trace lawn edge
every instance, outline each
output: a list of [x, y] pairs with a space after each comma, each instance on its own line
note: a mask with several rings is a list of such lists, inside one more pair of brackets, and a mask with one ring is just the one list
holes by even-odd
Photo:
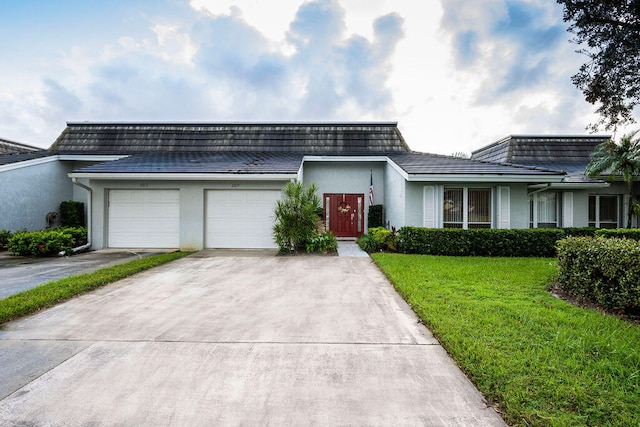
[[58, 304], [133, 275], [187, 256], [195, 252], [188, 252], [174, 251], [176, 252], [163, 253], [102, 268], [90, 273], [85, 273], [51, 281], [28, 290], [20, 292], [0, 300], [0, 325], [32, 314], [44, 309], [52, 307]]

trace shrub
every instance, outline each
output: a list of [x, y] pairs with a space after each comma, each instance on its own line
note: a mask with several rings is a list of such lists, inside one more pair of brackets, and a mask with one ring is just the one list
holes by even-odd
[[387, 249], [386, 239], [390, 236], [391, 232], [383, 227], [374, 227], [368, 229], [368, 235], [370, 236], [370, 240], [366, 240], [364, 241], [369, 250], [363, 249], [368, 252], [378, 252]]
[[594, 237], [597, 230], [597, 228], [593, 227], [570, 227], [566, 228], [562, 228], [566, 237]]
[[370, 205], [368, 213], [368, 228], [384, 227], [384, 212], [383, 205]]
[[337, 239], [331, 232], [328, 232], [323, 234], [318, 234], [309, 241], [306, 245], [306, 251], [310, 253], [313, 252], [319, 252], [324, 253], [337, 251], [338, 244]]
[[398, 231], [396, 240], [399, 251], [405, 253], [456, 256], [496, 256], [519, 257], [554, 257], [556, 253], [556, 242], [563, 237], [564, 233], [561, 229], [516, 229], [512, 230], [500, 229], [472, 229], [468, 230], [447, 228], [443, 229], [433, 229], [413, 227], [403, 227]]
[[369, 253], [384, 251], [386, 250], [395, 252], [397, 248], [395, 240], [396, 236], [394, 227], [391, 231], [383, 227], [368, 228], [368, 234], [359, 237], [356, 242], [361, 249]]
[[275, 210], [275, 222], [273, 228], [274, 239], [281, 252], [306, 250], [306, 246], [318, 233], [318, 219], [322, 212], [321, 202], [316, 193], [316, 186], [312, 183], [306, 190], [300, 182], [288, 182], [283, 189], [285, 198], [277, 202]]
[[640, 240], [640, 229], [622, 229], [600, 229], [595, 232], [595, 236], [611, 238], [626, 238], [636, 240]]
[[64, 229], [49, 229], [40, 231], [24, 232], [18, 232], [13, 234], [8, 243], [8, 248], [14, 255], [25, 256], [54, 256], [73, 247], [74, 240], [72, 234], [64, 232]]
[[0, 251], [7, 250], [7, 245], [9, 240], [12, 235], [13, 234], [9, 231], [5, 229], [1, 229], [0, 232]]
[[385, 243], [386, 239], [391, 235], [391, 231], [383, 227], [372, 227], [368, 229], [368, 233], [372, 235], [376, 241], [380, 242], [381, 243]]
[[15, 255], [24, 256], [54, 256], [64, 251], [69, 253], [71, 248], [85, 244], [87, 241], [87, 229], [82, 227], [59, 227], [59, 228], [28, 232], [24, 231], [14, 233], [9, 240], [6, 248]]
[[62, 231], [71, 235], [73, 240], [73, 247], [77, 247], [86, 244], [88, 240], [87, 231], [87, 227], [61, 227], [56, 229]]
[[85, 227], [85, 222], [84, 203], [75, 201], [63, 201], [60, 205], [60, 209], [61, 219], [60, 223], [62, 227]]
[[356, 242], [360, 248], [366, 252], [370, 253], [382, 251], [384, 247], [372, 234], [366, 234], [359, 237]]
[[558, 242], [558, 249], [559, 283], [566, 292], [578, 298], [595, 302], [609, 308], [640, 309], [640, 242], [628, 239], [610, 239], [602, 237], [569, 237]]

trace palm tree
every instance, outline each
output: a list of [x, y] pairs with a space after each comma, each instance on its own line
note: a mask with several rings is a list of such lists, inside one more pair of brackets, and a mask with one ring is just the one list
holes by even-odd
[[612, 139], [598, 145], [591, 154], [591, 160], [584, 172], [587, 177], [598, 177], [608, 172], [608, 180], [614, 180], [621, 175], [623, 180], [627, 185], [630, 196], [627, 226], [631, 228], [631, 220], [633, 212], [633, 183], [635, 179], [640, 173], [640, 138], [633, 139], [640, 130], [622, 136], [618, 145]]

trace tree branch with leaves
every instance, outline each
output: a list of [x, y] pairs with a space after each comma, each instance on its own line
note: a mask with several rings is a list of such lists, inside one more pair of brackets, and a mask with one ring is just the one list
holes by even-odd
[[570, 23], [568, 31], [574, 34], [572, 41], [580, 46], [579, 53], [586, 55], [588, 59], [571, 79], [574, 85], [581, 90], [588, 102], [599, 105], [596, 111], [600, 116], [598, 122], [590, 125], [591, 130], [606, 129], [615, 129], [620, 125], [635, 123], [634, 110], [640, 103], [640, 26], [640, 0], [557, 0], [564, 8], [564, 21]]
[[591, 177], [597, 177], [608, 175], [608, 180], [615, 180], [620, 176], [627, 186], [630, 195], [627, 226], [631, 227], [631, 219], [634, 212], [633, 193], [633, 184], [640, 173], [640, 138], [634, 138], [639, 131], [635, 131], [622, 137], [617, 145], [613, 140], [609, 140], [597, 146], [591, 154], [591, 160], [585, 171], [585, 175]]

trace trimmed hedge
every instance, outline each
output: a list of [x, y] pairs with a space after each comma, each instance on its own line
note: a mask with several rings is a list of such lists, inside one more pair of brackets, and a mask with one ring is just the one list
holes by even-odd
[[86, 244], [88, 241], [88, 235], [87, 237], [88, 229], [85, 227], [61, 227], [57, 229], [62, 230], [62, 231], [71, 235], [73, 240], [73, 247], [77, 247]]
[[566, 237], [594, 237], [598, 229], [594, 227], [570, 227], [561, 229], [564, 231]]
[[399, 252], [417, 254], [456, 256], [492, 256], [515, 257], [556, 257], [556, 242], [564, 237], [564, 231], [560, 229], [471, 229], [467, 230], [447, 228], [443, 229], [436, 229], [413, 227], [403, 227], [398, 231], [396, 241]]
[[61, 223], [61, 227], [85, 227], [85, 222], [84, 203], [75, 201], [64, 201], [60, 203]]
[[640, 241], [640, 229], [626, 229], [620, 228], [618, 229], [600, 229], [595, 232], [595, 236], [611, 238], [626, 238]]
[[371, 205], [369, 208], [368, 215], [367, 220], [368, 218], [368, 227], [371, 228], [384, 227], [384, 212], [383, 205]]
[[7, 246], [8, 242], [12, 235], [13, 234], [9, 231], [5, 229], [1, 229], [0, 232], [0, 251], [7, 250]]
[[76, 227], [60, 228], [42, 230], [29, 232], [24, 231], [14, 233], [9, 240], [7, 244], [7, 249], [17, 256], [54, 256], [63, 251], [70, 251], [71, 248], [84, 244], [87, 240], [87, 229]]
[[609, 308], [621, 308], [627, 310], [634, 310], [640, 308], [640, 242], [628, 239], [611, 239], [603, 237], [570, 237], [558, 241], [558, 250], [559, 282], [564, 291], [580, 299], [592, 301]]

